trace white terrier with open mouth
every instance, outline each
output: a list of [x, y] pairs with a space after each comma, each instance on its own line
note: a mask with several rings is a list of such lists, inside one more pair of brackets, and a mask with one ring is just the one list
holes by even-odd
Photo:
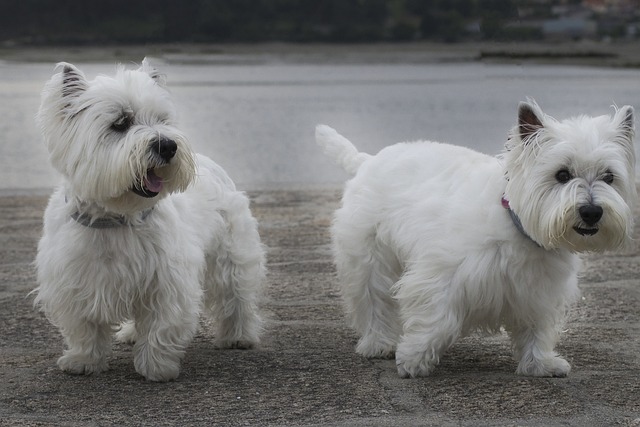
[[123, 342], [133, 342], [134, 364], [137, 372], [152, 381], [169, 381], [179, 376], [180, 362], [195, 333], [203, 307], [216, 321], [216, 342], [222, 348], [249, 348], [258, 342], [262, 326], [257, 304], [265, 273], [263, 249], [247, 197], [237, 190], [223, 169], [207, 157], [193, 153], [185, 136], [175, 125], [175, 107], [164, 85], [164, 76], [151, 67], [145, 59], [138, 70], [118, 69], [114, 77], [100, 76], [90, 81], [73, 65], [64, 63], [46, 85], [37, 117], [54, 168], [63, 175], [63, 184], [51, 197], [44, 216], [44, 232], [39, 244], [36, 262], [38, 282], [35, 301], [64, 336], [67, 348], [57, 364], [64, 371], [75, 374], [91, 374], [106, 370], [114, 325], [123, 324], [117, 336]]
[[568, 308], [578, 297], [577, 274], [581, 263], [577, 253], [620, 249], [631, 242], [634, 204], [636, 200], [633, 110], [629, 105], [616, 110], [614, 116], [578, 117], [559, 122], [544, 113], [532, 99], [519, 105], [517, 126], [512, 130], [505, 154], [494, 158], [465, 148], [433, 142], [401, 143], [387, 147], [374, 156], [358, 152], [350, 142], [328, 126], [321, 125], [316, 128], [316, 141], [346, 170], [355, 176], [346, 185], [340, 209], [336, 212], [332, 229], [335, 261], [348, 315], [360, 337], [356, 351], [365, 357], [395, 358], [400, 377], [427, 376], [433, 371], [443, 353], [462, 336], [474, 330], [498, 332], [502, 326], [510, 334], [519, 375], [566, 377], [571, 365], [553, 351]]

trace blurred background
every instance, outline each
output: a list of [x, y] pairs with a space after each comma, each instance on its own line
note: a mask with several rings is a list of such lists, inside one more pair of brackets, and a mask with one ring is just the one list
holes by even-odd
[[524, 40], [600, 38], [636, 38], [640, 22], [638, 0], [364, 0], [205, 0], [186, 1], [174, 0], [109, 0], [105, 1], [43, 0], [3, 1], [0, 34], [5, 44], [65, 44], [259, 42], [271, 41], [292, 42], [363, 42], [431, 40], [450, 42], [469, 40]]
[[558, 118], [581, 114], [610, 114], [612, 105], [640, 105], [640, 0], [255, 0], [139, 1], [0, 0], [0, 127], [3, 138], [0, 161], [0, 192], [47, 190], [59, 179], [51, 168], [34, 120], [42, 87], [59, 61], [74, 62], [89, 78], [114, 72], [116, 62], [135, 68], [146, 55], [165, 74], [178, 108], [181, 124], [195, 148], [223, 166], [242, 189], [338, 186], [347, 177], [320, 153], [313, 140], [314, 125], [326, 122], [351, 139], [360, 149], [374, 153], [393, 142], [426, 139], [463, 145], [491, 154], [500, 153], [515, 118], [518, 102], [533, 96], [547, 113]]

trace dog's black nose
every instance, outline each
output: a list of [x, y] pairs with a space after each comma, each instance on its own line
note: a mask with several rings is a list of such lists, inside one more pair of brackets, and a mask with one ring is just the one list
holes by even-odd
[[579, 213], [581, 218], [587, 225], [592, 226], [596, 224], [601, 218], [603, 214], [603, 210], [602, 207], [594, 205], [586, 205], [579, 208]]
[[157, 140], [152, 142], [151, 145], [152, 150], [160, 156], [163, 160], [167, 162], [172, 159], [175, 155], [177, 151], [177, 146], [176, 142], [170, 139], [161, 137]]

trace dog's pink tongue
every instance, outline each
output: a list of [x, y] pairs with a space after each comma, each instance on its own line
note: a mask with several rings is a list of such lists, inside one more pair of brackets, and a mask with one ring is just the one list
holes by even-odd
[[159, 193], [163, 187], [163, 179], [155, 174], [153, 170], [149, 170], [144, 180], [144, 185], [146, 188], [148, 190], [155, 193]]

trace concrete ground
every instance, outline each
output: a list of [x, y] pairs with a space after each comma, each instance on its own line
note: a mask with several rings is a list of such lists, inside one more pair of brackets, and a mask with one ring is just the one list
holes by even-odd
[[515, 426], [640, 426], [640, 230], [636, 230], [636, 247], [626, 254], [589, 256], [581, 282], [583, 297], [573, 312], [558, 349], [574, 367], [567, 379], [524, 378], [514, 374], [516, 366], [506, 336], [464, 338], [452, 347], [431, 377], [411, 380], [399, 379], [392, 360], [367, 360], [353, 353], [356, 337], [344, 320], [330, 252], [328, 229], [332, 212], [338, 205], [340, 190], [252, 192], [254, 214], [258, 217], [264, 242], [270, 247], [268, 289], [262, 305], [270, 323], [261, 346], [254, 350], [217, 350], [212, 343], [211, 329], [203, 319], [201, 330], [187, 352], [179, 380], [162, 384], [147, 382], [134, 371], [130, 346], [115, 344], [108, 372], [95, 376], [73, 376], [62, 373], [54, 364], [63, 347], [61, 336], [32, 305], [27, 293], [35, 287], [33, 264], [46, 199], [45, 195], [0, 196], [0, 425], [22, 426], [235, 425], [270, 426]]

